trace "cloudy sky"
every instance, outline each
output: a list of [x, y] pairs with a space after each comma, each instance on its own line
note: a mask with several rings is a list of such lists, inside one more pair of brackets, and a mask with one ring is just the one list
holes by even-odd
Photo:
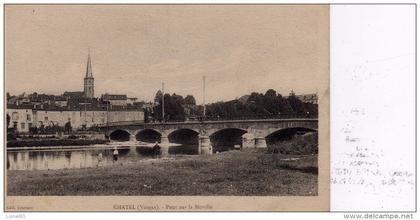
[[283, 94], [288, 94], [291, 89], [298, 93], [309, 93], [318, 92], [319, 84], [328, 83], [329, 65], [329, 19], [327, 6], [287, 6], [223, 5], [215, 6], [197, 5], [193, 6], [179, 5], [146, 5], [117, 6], [113, 5], [51, 6], [10, 6], [5, 7], [6, 54], [5, 58], [6, 90], [11, 93], [34, 92], [61, 94], [65, 91], [83, 91], [83, 78], [85, 74], [88, 49], [91, 53], [95, 83], [95, 95], [99, 96], [104, 92], [125, 94], [145, 100], [152, 100], [161, 83], [165, 81], [165, 91], [182, 95], [192, 94], [201, 103], [202, 91], [202, 75], [206, 76], [206, 100], [210, 102], [233, 99], [253, 91], [262, 92], [272, 88]]

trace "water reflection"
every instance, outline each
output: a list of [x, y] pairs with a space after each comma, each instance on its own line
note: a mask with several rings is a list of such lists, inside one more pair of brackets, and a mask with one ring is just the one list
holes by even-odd
[[[111, 166], [116, 164], [114, 163], [122, 164], [133, 162], [143, 159], [149, 159], [154, 156], [153, 149], [149, 146], [125, 146], [122, 143], [117, 145], [118, 151], [118, 161], [114, 162], [113, 157], [113, 151], [115, 146], [111, 145], [107, 147], [99, 147], [85, 146], [81, 148], [73, 149], [62, 149], [32, 150], [8, 150], [7, 155], [7, 170], [53, 170], [60, 169], [83, 168], [102, 166]], [[178, 145], [176, 146], [172, 146], [168, 149], [170, 154], [198, 154], [198, 146], [186, 145]], [[102, 154], [102, 158], [98, 155]]]
[[198, 154], [198, 150], [199, 148], [198, 143], [196, 144], [184, 143], [186, 144], [181, 144], [178, 146], [174, 146], [169, 148], [169, 154], [181, 154], [194, 155]]
[[[50, 150], [18, 151], [12, 151], [7, 153], [7, 162], [8, 170], [40, 170], [74, 168], [81, 168], [112, 165], [113, 163], [112, 153], [113, 149], [88, 149], [80, 150], [81, 149], [74, 150]], [[118, 149], [121, 163], [122, 162], [128, 161], [129, 157], [128, 155], [129, 149]], [[101, 161], [99, 157], [100, 152], [103, 155]]]

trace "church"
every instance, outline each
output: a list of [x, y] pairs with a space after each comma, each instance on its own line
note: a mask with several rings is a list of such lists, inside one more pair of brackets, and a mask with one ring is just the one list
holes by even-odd
[[81, 98], [86, 98], [90, 99], [94, 98], [94, 80], [92, 68], [91, 58], [89, 52], [87, 62], [86, 71], [84, 79], [84, 90], [82, 91], [68, 92], [64, 92], [63, 96], [74, 99]]
[[137, 98], [130, 98], [126, 96], [128, 95], [122, 94], [110, 94], [106, 93], [101, 95], [100, 99], [95, 98], [94, 85], [94, 81], [92, 65], [91, 57], [89, 52], [88, 56], [85, 75], [84, 80], [84, 84], [83, 91], [68, 92], [64, 92], [63, 96], [70, 100], [78, 100], [68, 105], [78, 105], [80, 108], [80, 103], [84, 103], [85, 106], [88, 102], [91, 107], [100, 105], [105, 103], [109, 104], [111, 108], [116, 108], [127, 107], [127, 105], [133, 105], [137, 100]]

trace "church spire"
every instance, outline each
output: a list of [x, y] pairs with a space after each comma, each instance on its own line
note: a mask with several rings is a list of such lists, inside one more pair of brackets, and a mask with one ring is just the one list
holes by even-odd
[[89, 78], [93, 78], [92, 69], [91, 59], [90, 56], [90, 51], [88, 54], [87, 67], [86, 72], [86, 76], [84, 77]]
[[94, 80], [92, 72], [92, 67], [90, 53], [89, 51], [88, 56], [86, 71], [86, 75], [84, 79], [84, 93], [86, 98], [93, 98], [94, 96]]

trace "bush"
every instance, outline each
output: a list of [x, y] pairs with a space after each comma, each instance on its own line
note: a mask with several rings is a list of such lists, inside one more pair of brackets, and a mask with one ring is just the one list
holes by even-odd
[[17, 137], [15, 133], [15, 131], [16, 130], [12, 129], [9, 128], [7, 132], [7, 140], [16, 140], [16, 136]]
[[318, 133], [314, 132], [310, 132], [302, 135], [295, 135], [291, 140], [287, 141], [279, 141], [267, 147], [270, 153], [293, 154], [298, 155], [317, 154], [318, 152]]
[[78, 139], [78, 137], [74, 135], [70, 135], [69, 134], [68, 139]]

